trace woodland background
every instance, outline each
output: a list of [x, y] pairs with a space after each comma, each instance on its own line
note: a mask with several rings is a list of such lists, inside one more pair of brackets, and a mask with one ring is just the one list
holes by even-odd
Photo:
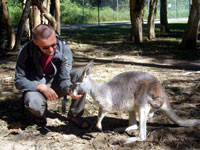
[[[143, 42], [143, 21], [147, 18], [147, 23], [148, 37], [150, 41], [156, 39], [155, 30], [155, 22], [156, 18], [160, 18], [160, 31], [164, 33], [166, 32], [170, 32], [168, 25], [168, 17], [173, 17], [172, 13], [174, 10], [175, 18], [182, 16], [188, 18], [187, 27], [181, 43], [179, 48], [186, 49], [195, 49], [198, 38], [199, 24], [199, 0], [189, 0], [185, 1], [167, 0], [147, 0], [120, 0], [112, 1], [96, 0], [98, 1], [90, 0], [87, 1], [83, 0], [37, 0], [29, 0], [17, 1], [11, 0], [9, 1], [5, 0], [1, 0], [1, 26], [2, 24], [1, 33], [6, 33], [0, 43], [0, 46], [5, 45], [6, 39], [5, 41], [6, 34], [8, 38], [6, 49], [11, 49], [18, 50], [21, 44], [21, 39], [24, 28], [28, 39], [32, 38], [31, 37], [31, 29], [41, 23], [51, 24], [60, 35], [61, 33], [60, 29], [61, 27], [61, 23], [65, 24], [80, 23], [93, 23], [103, 21], [112, 21], [115, 15], [117, 17], [117, 21], [122, 20], [130, 20], [132, 26], [130, 36], [130, 40], [134, 43], [139, 43]], [[13, 27], [17, 25], [17, 31], [16, 36]], [[159, 8], [159, 15], [157, 15], [157, 8]], [[14, 37], [18, 37], [17, 39]]]
[[69, 46], [73, 52], [74, 60], [73, 68], [85, 66], [90, 60], [94, 60], [95, 64], [92, 73], [94, 79], [101, 83], [106, 82], [116, 75], [123, 72], [133, 70], [145, 71], [157, 77], [165, 89], [173, 108], [177, 115], [184, 118], [196, 118], [200, 119], [200, 79], [199, 75], [200, 63], [199, 55], [200, 47], [199, 21], [200, 15], [200, 0], [121, 0], [44, 0], [1, 0], [0, 3], [0, 71], [0, 150], [29, 150], [33, 149], [42, 150], [67, 150], [78, 150], [109, 149], [118, 150], [131, 149], [142, 150], [147, 149], [158, 150], [162, 149], [193, 150], [200, 149], [200, 127], [180, 127], [175, 125], [159, 112], [156, 113], [154, 118], [148, 119], [147, 130], [147, 140], [143, 142], [137, 142], [127, 146], [122, 147], [114, 144], [119, 139], [138, 135], [138, 130], [129, 133], [123, 132], [116, 132], [115, 128], [128, 126], [128, 113], [124, 112], [113, 112], [107, 115], [103, 121], [103, 132], [96, 131], [95, 124], [98, 113], [98, 108], [93, 102], [91, 97], [87, 95], [84, 116], [92, 125], [89, 130], [83, 130], [76, 127], [67, 120], [67, 114], [71, 100], [69, 99], [66, 104], [66, 114], [61, 111], [61, 99], [57, 101], [49, 102], [47, 121], [47, 125], [44, 129], [34, 124], [31, 118], [22, 112], [22, 92], [16, 89], [14, 85], [15, 67], [17, 54], [21, 46], [25, 42], [31, 38], [31, 30], [37, 25], [41, 23], [47, 23], [52, 25]]

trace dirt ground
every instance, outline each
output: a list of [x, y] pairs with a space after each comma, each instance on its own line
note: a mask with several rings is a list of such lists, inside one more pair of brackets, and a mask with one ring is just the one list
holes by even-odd
[[[49, 111], [47, 119], [47, 126], [43, 128], [37, 126], [26, 113], [21, 113], [21, 95], [20, 91], [16, 90], [13, 84], [16, 53], [11, 53], [0, 60], [0, 150], [96, 150], [104, 149], [109, 150], [127, 150], [132, 149], [165, 150], [178, 149], [182, 150], [187, 149], [200, 149], [200, 127], [178, 127], [171, 122], [161, 113], [157, 111], [156, 115], [148, 120], [147, 131], [147, 140], [144, 142], [136, 142], [127, 146], [120, 146], [115, 142], [120, 139], [133, 136], [138, 136], [138, 130], [130, 133], [121, 132], [117, 132], [113, 129], [120, 127], [126, 127], [128, 124], [128, 116], [127, 112], [112, 112], [105, 117], [103, 121], [103, 132], [98, 132], [95, 128], [95, 123], [97, 119], [98, 109], [89, 95], [87, 97], [84, 116], [92, 125], [89, 130], [80, 129], [67, 121], [67, 113], [62, 114], [60, 101], [48, 102], [49, 106]], [[184, 118], [200, 118], [200, 76], [200, 71], [198, 67], [199, 61], [187, 61], [174, 59], [168, 55], [143, 56], [140, 52], [136, 53], [131, 51], [112, 54], [112, 55], [100, 46], [96, 47], [86, 44], [68, 43], [74, 54], [74, 67], [78, 67], [86, 65], [92, 59], [96, 62], [93, 71], [93, 78], [102, 83], [107, 81], [116, 75], [123, 72], [133, 70], [138, 70], [147, 72], [157, 77], [165, 88], [170, 100], [176, 114]], [[69, 110], [70, 100], [67, 103], [67, 111]]]

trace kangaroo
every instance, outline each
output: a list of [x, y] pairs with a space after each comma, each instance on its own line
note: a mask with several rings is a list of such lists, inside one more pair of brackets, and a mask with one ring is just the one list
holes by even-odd
[[168, 118], [176, 124], [180, 126], [195, 126], [200, 124], [200, 119], [183, 119], [177, 116], [172, 109], [169, 102], [165, 91], [156, 77], [147, 73], [139, 71], [131, 71], [122, 73], [116, 76], [107, 83], [99, 84], [89, 76], [93, 62], [90, 62], [85, 68], [79, 81], [71, 87], [71, 92], [75, 94], [80, 93], [88, 92], [93, 99], [95, 103], [97, 103], [99, 107], [98, 118], [96, 126], [99, 130], [102, 130], [102, 125], [101, 123], [104, 117], [111, 111], [129, 111], [129, 126], [124, 130], [127, 131], [133, 130], [138, 128], [136, 118], [136, 113], [138, 114], [139, 122], [139, 137], [132, 137], [120, 140], [119, 143], [121, 145], [129, 144], [138, 141], [145, 141], [147, 134], [147, 121], [148, 115], [152, 114], [151, 112], [158, 110], [162, 111]]

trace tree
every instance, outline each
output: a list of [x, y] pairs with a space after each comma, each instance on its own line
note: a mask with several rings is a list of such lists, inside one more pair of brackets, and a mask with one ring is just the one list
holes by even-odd
[[49, 13], [48, 9], [44, 7], [42, 3], [38, 0], [31, 0], [33, 1], [33, 5], [37, 6], [37, 7], [40, 11], [42, 15], [46, 18], [54, 29], [57, 29], [57, 23], [54, 17]]
[[5, 52], [4, 49], [5, 51], [6, 43], [6, 37], [7, 33], [6, 28], [5, 21], [3, 17], [3, 10], [1, 0], [0, 2], [0, 31], [1, 35], [0, 42], [0, 53]]
[[8, 48], [9, 50], [13, 49], [13, 48], [15, 44], [15, 35], [14, 30], [12, 26], [11, 20], [9, 14], [9, 12], [7, 4], [7, 0], [1, 0], [3, 13], [3, 17], [5, 21], [7, 26], [8, 42]]
[[[30, 22], [31, 18], [30, 20], [30, 15], [29, 13], [29, 18], [27, 18], [27, 20], [25, 22], [25, 30], [27, 38], [30, 39], [31, 37], [31, 27], [33, 27], [29, 24], [32, 24]], [[22, 8], [24, 9], [25, 8], [26, 0], [23, 0], [22, 3]]]
[[23, 10], [22, 16], [19, 23], [17, 33], [17, 37], [18, 37], [15, 44], [14, 49], [15, 50], [19, 50], [19, 48], [21, 44], [22, 33], [25, 22], [27, 19], [30, 13], [30, 8], [32, 0], [26, 0], [26, 2], [25, 6]]
[[170, 31], [168, 25], [167, 10], [167, 0], [160, 0], [160, 6], [161, 4], [160, 9], [160, 31], [161, 33], [165, 33]]
[[196, 45], [198, 37], [198, 32], [200, 24], [200, 0], [194, 0], [192, 1], [192, 5], [191, 7], [188, 21], [187, 26], [185, 31], [184, 36], [180, 45], [180, 48], [183, 49], [195, 49], [196, 47]]
[[[59, 28], [56, 21], [54, 17], [49, 13], [50, 1], [51, 0], [24, 0], [25, 6], [23, 7], [23, 11], [22, 16], [20, 22], [18, 26], [17, 36], [18, 38], [15, 44], [14, 50], [18, 50], [20, 46], [22, 33], [25, 24], [26, 33], [27, 32], [29, 36], [30, 34], [30, 30], [32, 26], [33, 28], [39, 24], [44, 23], [48, 24], [49, 23], [59, 34], [60, 32], [60, 27]], [[60, 8], [59, 10], [60, 5], [59, 0], [56, 0], [56, 5], [57, 11], [56, 10], [57, 19], [58, 23], [59, 21], [59, 27], [60, 25], [60, 18], [59, 20], [60, 14]], [[33, 17], [30, 17], [29, 21], [27, 21], [29, 15]], [[31, 10], [30, 8], [32, 5], [32, 12], [29, 10]], [[45, 4], [46, 6], [46, 7], [44, 6]], [[45, 20], [46, 18], [48, 20]], [[45, 19], [44, 18], [45, 16]]]
[[148, 24], [148, 36], [149, 40], [152, 40], [156, 38], [155, 29], [155, 25], [156, 13], [156, 9], [158, 0], [150, 0], [149, 9]]
[[143, 31], [142, 23], [143, 19], [143, 15], [145, 3], [145, 0], [130, 0], [130, 8], [131, 24], [132, 26], [130, 40], [134, 43], [139, 43], [143, 42], [143, 34], [142, 29]]
[[32, 17], [33, 21], [32, 19], [33, 27], [33, 28], [40, 24], [41, 24], [41, 15], [40, 11], [37, 6], [32, 6], [32, 13], [33, 19]]
[[60, 0], [55, 0], [55, 7], [56, 5], [55, 9], [56, 7], [55, 11], [56, 9], [55, 17], [57, 24], [56, 30], [58, 33], [59, 35], [60, 33]]

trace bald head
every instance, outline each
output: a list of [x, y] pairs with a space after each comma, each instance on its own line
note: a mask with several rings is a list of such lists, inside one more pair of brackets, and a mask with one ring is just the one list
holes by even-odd
[[55, 34], [55, 32], [52, 26], [43, 24], [41, 24], [39, 25], [34, 28], [32, 34], [33, 32], [32, 37], [33, 35], [33, 40], [42, 39], [48, 39], [54, 32]]

